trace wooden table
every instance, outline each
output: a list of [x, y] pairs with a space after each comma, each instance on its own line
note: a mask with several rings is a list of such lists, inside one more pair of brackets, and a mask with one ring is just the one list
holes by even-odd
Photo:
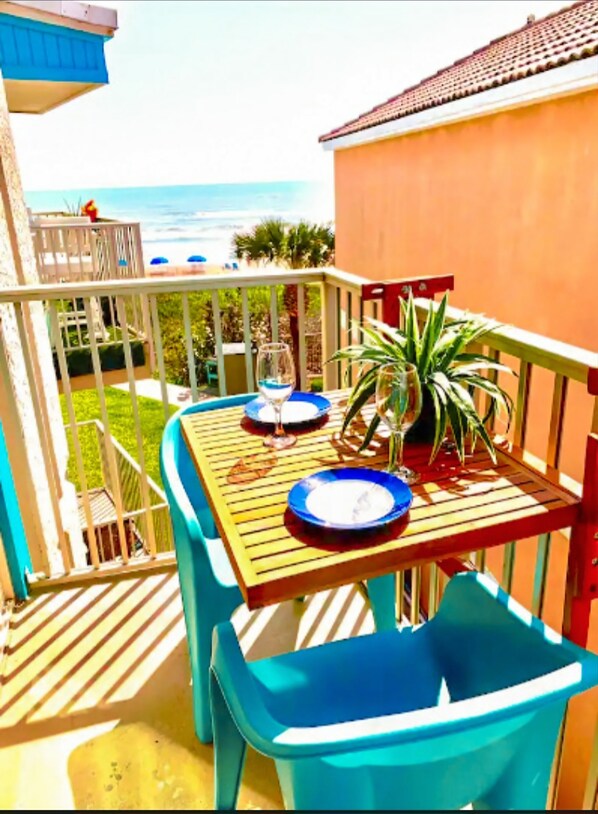
[[298, 434], [296, 446], [277, 453], [263, 446], [264, 431], [245, 418], [241, 406], [182, 417], [182, 429], [246, 602], [251, 609], [317, 591], [569, 527], [577, 521], [581, 500], [506, 452], [499, 451], [497, 465], [481, 449], [460, 465], [454, 453], [441, 452], [432, 466], [428, 465], [429, 447], [406, 444], [405, 462], [421, 473], [421, 480], [413, 489], [414, 498], [410, 513], [382, 530], [354, 533], [329, 532], [303, 524], [287, 507], [287, 495], [293, 484], [307, 475], [335, 466], [365, 466], [382, 469], [387, 465], [388, 441], [379, 438], [364, 454], [356, 452], [366, 426], [362, 420], [341, 440], [339, 433], [347, 390], [327, 394], [334, 405], [327, 419]]

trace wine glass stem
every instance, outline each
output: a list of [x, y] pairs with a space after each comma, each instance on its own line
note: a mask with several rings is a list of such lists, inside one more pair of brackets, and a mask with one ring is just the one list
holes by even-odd
[[400, 432], [393, 432], [390, 439], [389, 462], [389, 472], [395, 472], [403, 466], [403, 456], [404, 434]]
[[275, 421], [275, 436], [280, 437], [285, 435], [285, 434], [282, 422], [282, 404], [278, 402], [274, 403]]

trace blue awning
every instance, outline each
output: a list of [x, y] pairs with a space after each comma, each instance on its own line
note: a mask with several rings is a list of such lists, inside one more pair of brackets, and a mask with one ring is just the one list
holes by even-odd
[[14, 112], [42, 112], [86, 91], [109, 82], [104, 53], [105, 36], [37, 20], [0, 13], [0, 67], [6, 87], [10, 110]]

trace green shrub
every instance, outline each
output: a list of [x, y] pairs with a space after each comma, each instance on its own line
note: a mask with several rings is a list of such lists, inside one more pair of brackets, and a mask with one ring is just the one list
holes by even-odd
[[[65, 350], [65, 354], [68, 373], [72, 377], [93, 373], [93, 364], [90, 348], [73, 348]], [[111, 371], [126, 368], [124, 349], [122, 344], [97, 346], [102, 372]], [[143, 341], [138, 340], [131, 340], [130, 345], [133, 367], [145, 365], [145, 354]], [[55, 350], [53, 354], [55, 372], [58, 379], [61, 378], [57, 352]]]

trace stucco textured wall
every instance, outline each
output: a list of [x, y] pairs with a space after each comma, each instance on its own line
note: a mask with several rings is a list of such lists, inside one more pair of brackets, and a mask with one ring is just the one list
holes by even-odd
[[[19, 454], [19, 440], [13, 437], [15, 430], [7, 405], [11, 395], [7, 390], [1, 394], [2, 419], [9, 424], [6, 435], [18, 489], [28, 538], [32, 545], [33, 567], [60, 573], [63, 568], [47, 479], [43, 477], [44, 464], [20, 340], [13, 307], [9, 305], [0, 308], [0, 336], [10, 369], [12, 394], [17, 406], [26, 461]], [[18, 168], [5, 96], [0, 75], [0, 238], [0, 285], [4, 287], [25, 284], [39, 283], [25, 202]], [[41, 303], [31, 306], [31, 320], [41, 376], [40, 396], [46, 403], [61, 482], [60, 508], [64, 526], [70, 535], [80, 566], [85, 564], [74, 489], [64, 478], [68, 453], [45, 315]], [[33, 492], [26, 488], [27, 474], [23, 469], [26, 465], [33, 476]], [[10, 227], [14, 228], [11, 241]]]
[[490, 313], [499, 318], [561, 340], [598, 350], [598, 264], [598, 89], [585, 93], [380, 142], [335, 152], [337, 266], [347, 271], [382, 279], [425, 274], [455, 274], [457, 286], [451, 301], [456, 305]]

